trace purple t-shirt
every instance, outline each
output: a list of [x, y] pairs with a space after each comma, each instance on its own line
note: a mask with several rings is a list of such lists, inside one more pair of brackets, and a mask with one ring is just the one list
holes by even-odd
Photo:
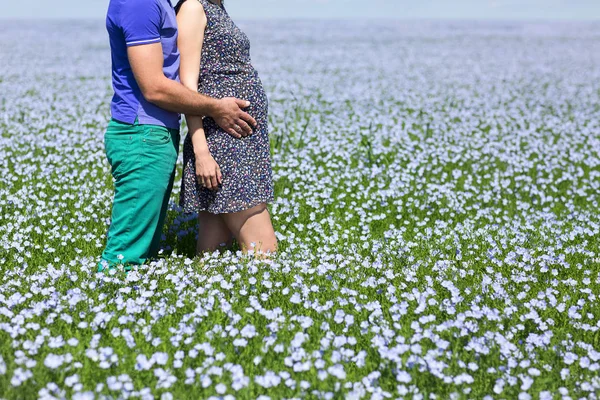
[[145, 100], [135, 79], [128, 58], [127, 47], [157, 43], [161, 42], [164, 59], [163, 73], [166, 77], [179, 82], [179, 72], [180, 58], [177, 46], [177, 26], [175, 12], [169, 0], [110, 0], [106, 21], [106, 25], [110, 41], [112, 61], [112, 77], [114, 94], [111, 105], [112, 117], [119, 121], [132, 124], [138, 119], [139, 124], [147, 124], [163, 126], [170, 128], [179, 129], [180, 118], [179, 114], [165, 110]]

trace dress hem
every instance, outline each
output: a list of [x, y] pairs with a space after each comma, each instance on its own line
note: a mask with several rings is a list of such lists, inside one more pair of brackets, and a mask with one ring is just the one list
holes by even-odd
[[226, 214], [231, 214], [247, 210], [257, 206], [262, 203], [266, 203], [268, 205], [274, 202], [274, 197], [269, 197], [271, 198], [253, 200], [255, 201], [248, 203], [251, 205], [236, 208], [232, 210], [222, 211], [221, 210], [215, 211], [211, 211], [210, 208], [199, 208], [195, 210], [190, 210], [183, 207], [183, 212], [186, 214], [192, 214], [202, 212], [208, 212], [215, 215]]

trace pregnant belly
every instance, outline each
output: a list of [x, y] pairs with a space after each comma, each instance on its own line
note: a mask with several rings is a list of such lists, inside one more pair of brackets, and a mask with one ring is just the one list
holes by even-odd
[[244, 110], [257, 120], [267, 119], [268, 107], [268, 100], [261, 81], [257, 74], [231, 74], [215, 76], [200, 76], [199, 92], [211, 97], [216, 98], [233, 97], [250, 101], [251, 106]]

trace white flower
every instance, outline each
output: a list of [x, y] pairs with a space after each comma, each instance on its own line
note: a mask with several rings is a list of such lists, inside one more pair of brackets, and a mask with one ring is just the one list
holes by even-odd
[[139, 354], [136, 358], [136, 370], [150, 370], [153, 365], [155, 361], [153, 357], [150, 361], [144, 354]]
[[339, 364], [327, 368], [327, 372], [331, 375], [332, 375], [341, 380], [343, 380], [346, 378], [346, 374], [343, 365]]
[[76, 374], [65, 378], [65, 385], [69, 386], [67, 387], [72, 387], [77, 383], [79, 382], [79, 376], [80, 375]]
[[399, 371], [396, 376], [396, 378], [397, 382], [402, 383], [410, 383], [412, 380], [411, 375], [404, 371]]
[[216, 385], [215, 389], [217, 393], [222, 395], [223, 394], [226, 392], [227, 388], [224, 384], [220, 383]]
[[111, 376], [107, 378], [107, 387], [112, 391], [121, 391], [123, 387], [123, 382], [122, 382], [116, 378], [118, 377]]
[[169, 357], [170, 356], [166, 353], [162, 352], [156, 352], [158, 353], [154, 353], [151, 359], [152, 360], [157, 364], [160, 365], [166, 365], [168, 361]]
[[52, 369], [56, 369], [62, 365], [64, 361], [64, 356], [60, 355], [56, 355], [51, 353], [46, 356], [46, 357], [44, 361], [44, 365], [48, 368]]
[[73, 400], [94, 400], [95, 398], [94, 393], [89, 391], [87, 392], [74, 393], [72, 397]]
[[255, 327], [252, 325], [246, 325], [240, 332], [242, 337], [247, 338], [251, 338], [257, 335], [257, 333]]
[[294, 304], [300, 304], [302, 300], [301, 299], [300, 295], [298, 293], [294, 293], [290, 299], [290, 302]]

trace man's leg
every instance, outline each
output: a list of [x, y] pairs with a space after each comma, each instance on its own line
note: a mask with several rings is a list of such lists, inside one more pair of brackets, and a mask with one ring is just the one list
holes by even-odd
[[165, 220], [167, 215], [168, 207], [176, 173], [176, 162], [179, 149], [179, 142], [180, 140], [179, 131], [175, 130], [170, 130], [170, 134], [172, 139], [168, 149], [166, 151], [165, 158], [174, 157], [169, 177], [169, 183], [167, 189], [164, 193], [161, 206], [157, 228], [154, 233], [154, 235], [151, 243], [149, 257], [154, 257], [158, 254]]
[[151, 254], [157, 231], [161, 232], [165, 214], [163, 211], [164, 199], [169, 196], [177, 157], [177, 148], [172, 144], [180, 139], [166, 128], [148, 125], [130, 125], [111, 122], [106, 135], [106, 149], [115, 182], [115, 197], [113, 205], [112, 222], [108, 234], [107, 245], [102, 258], [110, 264], [142, 264]]

